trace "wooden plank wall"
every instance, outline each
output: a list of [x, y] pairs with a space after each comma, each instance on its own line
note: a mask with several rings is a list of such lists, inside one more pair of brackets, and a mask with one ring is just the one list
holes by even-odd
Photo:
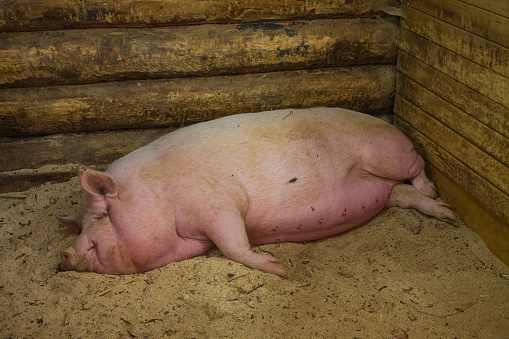
[[391, 16], [400, 6], [399, 0], [341, 0], [337, 1], [259, 0], [188, 0], [120, 1], [42, 0], [38, 1], [0, 0], [0, 160], [0, 191], [21, 190], [45, 180], [61, 180], [70, 176], [67, 164], [71, 162], [87, 165], [104, 165], [151, 140], [171, 128], [232, 114], [293, 107], [338, 106], [374, 114], [391, 114], [394, 102], [399, 18]]
[[509, 265], [509, 34], [509, 2], [492, 0], [407, 0], [402, 2], [403, 16], [400, 49], [398, 58], [397, 91], [395, 103], [395, 124], [411, 138], [431, 166], [431, 175], [444, 199], [454, 206], [466, 224], [482, 236], [490, 249]]

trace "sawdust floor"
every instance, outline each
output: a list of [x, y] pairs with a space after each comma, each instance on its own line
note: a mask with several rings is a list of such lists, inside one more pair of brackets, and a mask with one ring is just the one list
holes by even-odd
[[143, 274], [118, 276], [59, 271], [59, 251], [71, 245], [75, 237], [61, 228], [56, 217], [74, 213], [80, 192], [77, 180], [65, 183], [47, 184], [20, 194], [7, 194], [0, 197], [0, 338], [163, 338], [316, 338], [320, 337], [357, 338], [509, 338], [509, 268], [491, 254], [479, 237], [463, 226], [456, 228], [410, 210], [390, 209], [366, 225], [339, 236], [307, 244], [281, 244], [260, 246], [256, 250], [270, 252], [278, 258], [289, 274], [288, 280], [249, 269], [222, 257], [217, 250], [206, 256], [191, 259]]

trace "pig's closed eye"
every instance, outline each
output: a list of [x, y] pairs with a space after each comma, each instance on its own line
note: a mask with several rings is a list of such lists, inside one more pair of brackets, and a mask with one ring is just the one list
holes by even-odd
[[89, 251], [95, 248], [96, 250], [97, 248], [97, 242], [93, 240], [92, 239], [91, 244], [90, 248], [86, 251]]
[[108, 216], [108, 214], [109, 213], [105, 212], [104, 213], [93, 216], [93, 219], [96, 220], [100, 220]]

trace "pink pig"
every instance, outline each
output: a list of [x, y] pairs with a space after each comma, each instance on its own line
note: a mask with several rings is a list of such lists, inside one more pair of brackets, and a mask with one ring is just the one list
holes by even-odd
[[378, 214], [385, 207], [394, 206], [417, 209], [423, 213], [444, 220], [454, 220], [454, 215], [446, 205], [435, 200], [435, 186], [425, 175], [423, 159], [415, 151], [411, 142], [395, 127], [375, 117], [339, 108], [310, 108], [234, 115], [180, 129], [168, 134], [114, 162], [104, 173], [84, 168], [79, 171], [80, 180], [85, 192], [76, 216], [60, 219], [64, 224], [81, 233], [72, 247], [61, 252], [62, 269], [113, 274], [127, 274], [147, 271], [202, 254], [217, 246], [225, 256], [247, 266], [284, 277], [285, 273], [272, 256], [253, 252], [250, 246], [269, 243], [309, 241], [335, 235], [361, 225]]

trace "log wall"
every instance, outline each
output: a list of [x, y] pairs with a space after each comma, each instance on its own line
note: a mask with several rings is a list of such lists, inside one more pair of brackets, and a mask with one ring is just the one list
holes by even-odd
[[284, 0], [217, 0], [213, 1], [193, 0], [123, 0], [119, 1], [107, 0], [43, 0], [33, 1], [11, 0], [0, 0], [0, 31], [9, 32], [67, 29], [80, 28], [143, 27], [216, 23], [261, 22], [268, 21], [304, 19], [358, 17], [373, 17], [383, 15], [383, 11], [389, 11], [394, 7], [399, 7], [399, 1], [395, 0]]
[[503, 1], [455, 0], [405, 0], [403, 4], [403, 12], [400, 50], [398, 59], [397, 90], [395, 105], [395, 124], [411, 138], [420, 152], [431, 165], [431, 175], [443, 197], [455, 207], [466, 224], [480, 234], [492, 251], [509, 264], [509, 47], [509, 3]]
[[214, 0], [114, 1], [48, 0], [34, 1], [0, 0], [0, 151], [0, 191], [21, 190], [46, 180], [60, 180], [69, 176], [68, 163], [104, 166], [113, 160], [149, 142], [169, 129], [232, 114], [276, 109], [321, 106], [338, 106], [373, 114], [391, 114], [394, 102], [399, 19], [391, 15], [400, 8], [397, 0], [282, 1], [262, 0]]

